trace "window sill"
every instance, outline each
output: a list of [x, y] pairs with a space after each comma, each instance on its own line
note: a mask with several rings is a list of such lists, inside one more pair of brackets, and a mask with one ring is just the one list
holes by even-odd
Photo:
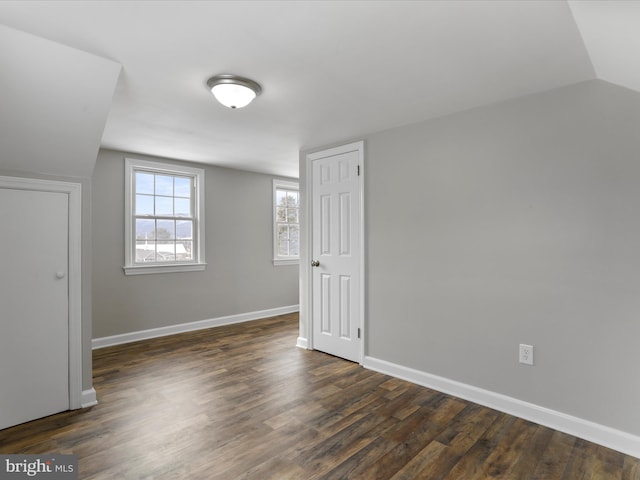
[[188, 272], [195, 271], [204, 271], [207, 263], [190, 263], [188, 264], [182, 264], [160, 265], [156, 264], [152, 265], [145, 265], [127, 266], [123, 267], [125, 275], [157, 274], [166, 273]]
[[276, 266], [295, 265], [299, 265], [299, 259], [297, 258], [295, 259], [274, 259], [273, 261], [273, 265]]

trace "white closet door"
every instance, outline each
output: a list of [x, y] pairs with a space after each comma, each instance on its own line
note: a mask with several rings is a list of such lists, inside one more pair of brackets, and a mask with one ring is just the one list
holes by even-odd
[[350, 150], [337, 154], [333, 148], [325, 157], [320, 151], [312, 161], [312, 278], [313, 348], [356, 362], [360, 361], [361, 354], [360, 321], [360, 234], [360, 206], [359, 167], [360, 151]]
[[0, 410], [0, 429], [69, 409], [69, 306], [68, 263], [69, 195], [62, 193], [0, 188]]

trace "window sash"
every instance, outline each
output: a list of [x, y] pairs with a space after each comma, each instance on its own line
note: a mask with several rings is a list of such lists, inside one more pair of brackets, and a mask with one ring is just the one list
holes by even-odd
[[[126, 193], [125, 204], [127, 221], [125, 227], [126, 232], [125, 273], [130, 274], [199, 270], [204, 269], [204, 220], [203, 216], [204, 202], [204, 170], [190, 167], [131, 159], [126, 158]], [[152, 237], [138, 238], [138, 226], [140, 220], [153, 220]], [[138, 200], [144, 197], [149, 197], [152, 208], [138, 213]], [[164, 210], [157, 214], [158, 198], [170, 200], [171, 208]], [[138, 174], [148, 174], [153, 177], [151, 186], [138, 183]], [[160, 222], [174, 222], [164, 226], [168, 231], [167, 238], [162, 238], [158, 235]], [[189, 211], [186, 215], [186, 207], [183, 203], [179, 208], [176, 201], [189, 199]], [[190, 237], [179, 236], [179, 227], [190, 231]], [[166, 184], [167, 178], [158, 177], [171, 177], [170, 187], [162, 190], [162, 180]], [[188, 193], [184, 180], [189, 179]]]
[[[156, 264], [167, 265], [178, 263], [192, 263], [196, 262], [195, 253], [194, 231], [198, 228], [193, 214], [194, 208], [196, 178], [192, 175], [180, 175], [148, 169], [133, 168], [133, 192], [132, 196], [134, 217], [133, 222], [135, 245], [131, 246], [134, 250], [132, 258], [135, 265], [152, 265]], [[145, 237], [145, 246], [153, 246], [153, 249], [141, 249], [141, 240], [138, 236], [138, 219], [143, 220], [154, 220], [153, 238], [149, 239]], [[153, 191], [149, 193], [145, 192], [139, 194], [138, 183], [138, 173], [145, 173], [153, 176]], [[153, 201], [154, 214], [138, 214], [138, 196], [150, 197]], [[164, 198], [171, 199], [173, 215], [157, 215], [157, 198]], [[176, 179], [184, 178], [189, 180], [189, 197], [177, 196], [175, 190]], [[171, 178], [171, 186], [172, 194], [157, 194], [158, 176]], [[178, 221], [191, 221], [191, 236], [187, 238], [177, 238], [177, 225]], [[189, 200], [189, 216], [175, 215], [175, 198]], [[161, 221], [174, 222], [173, 230], [169, 232], [170, 238], [159, 238], [159, 228], [157, 224]], [[190, 252], [183, 246], [188, 242], [191, 246]], [[173, 245], [172, 254], [169, 248], [160, 248], [158, 247]], [[180, 243], [185, 252], [178, 253]], [[147, 261], [143, 259], [153, 256], [152, 260]], [[145, 252], [149, 252], [149, 256], [144, 256]], [[143, 250], [142, 254], [138, 250]]]
[[[298, 184], [294, 182], [273, 179], [273, 214], [272, 218], [273, 224], [273, 260], [275, 265], [284, 264], [295, 264], [299, 263], [300, 238], [299, 236], [300, 196]], [[297, 198], [295, 204], [291, 205], [287, 199], [289, 193], [294, 193]], [[295, 238], [291, 238], [291, 232], [295, 232]], [[279, 202], [278, 199], [283, 200], [284, 195], [284, 202]], [[286, 233], [280, 233], [286, 230]]]

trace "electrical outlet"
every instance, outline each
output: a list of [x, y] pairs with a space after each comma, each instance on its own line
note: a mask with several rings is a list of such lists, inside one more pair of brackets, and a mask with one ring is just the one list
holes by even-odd
[[520, 344], [519, 347], [519, 362], [523, 364], [532, 365], [534, 364], [534, 347], [530, 345]]

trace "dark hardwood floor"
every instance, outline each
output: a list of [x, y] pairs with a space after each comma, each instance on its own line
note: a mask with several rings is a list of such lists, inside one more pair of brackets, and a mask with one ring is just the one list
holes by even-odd
[[328, 355], [296, 348], [298, 317], [294, 314], [101, 349], [94, 352], [94, 380], [100, 404], [92, 408], [59, 414], [0, 431], [0, 453], [77, 453], [81, 479], [278, 479], [445, 479], [449, 480], [500, 479], [574, 480], [579, 479], [640, 479], [640, 460], [547, 428], [378, 373]]

